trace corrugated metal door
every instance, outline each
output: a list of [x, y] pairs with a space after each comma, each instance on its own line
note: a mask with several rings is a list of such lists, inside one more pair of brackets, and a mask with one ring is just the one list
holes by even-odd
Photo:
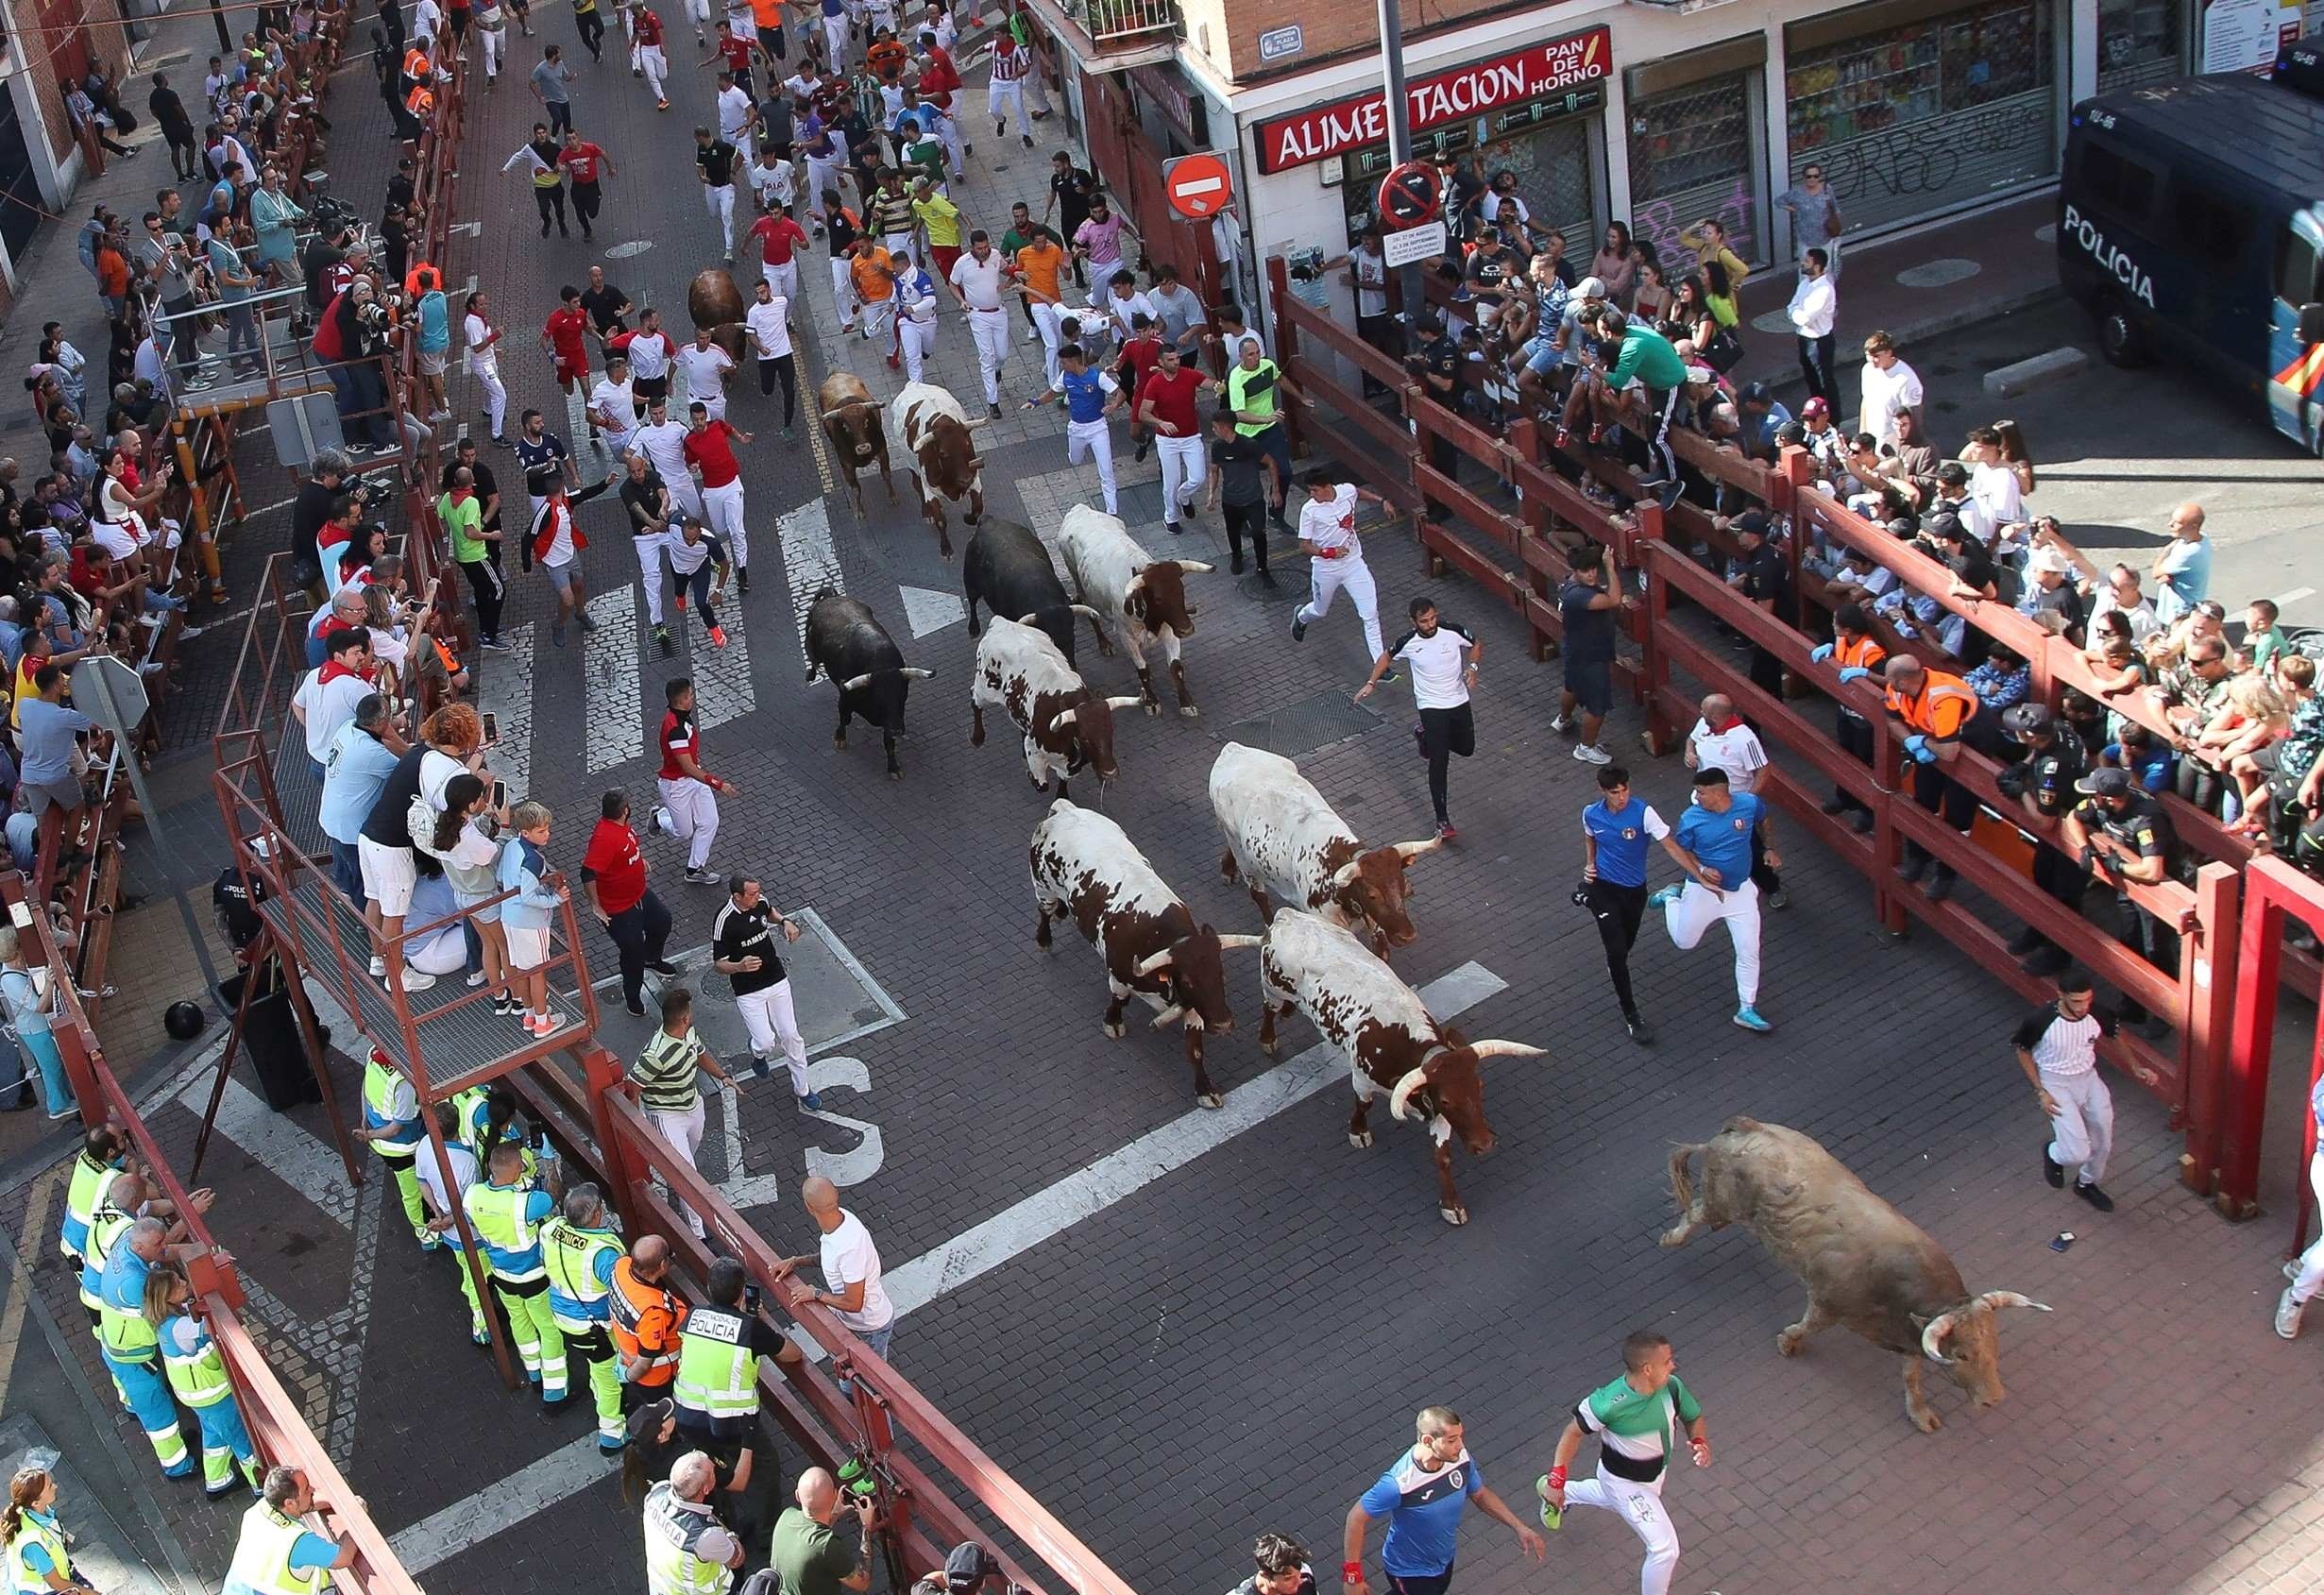
[[1752, 74], [1737, 72], [1631, 103], [1629, 143], [1633, 236], [1654, 245], [1661, 261], [1685, 261], [1689, 255], [1678, 236], [1706, 216], [1722, 222], [1735, 249], [1755, 265], [1769, 260], [1765, 211], [1758, 191], [1760, 125]]
[[1602, 224], [1590, 137], [1592, 118], [1577, 116], [1547, 125], [1509, 142], [1490, 146], [1478, 154], [1478, 171], [1488, 176], [1504, 168], [1512, 172], [1531, 220], [1566, 233], [1569, 257], [1578, 256], [1585, 262], [1596, 247]]

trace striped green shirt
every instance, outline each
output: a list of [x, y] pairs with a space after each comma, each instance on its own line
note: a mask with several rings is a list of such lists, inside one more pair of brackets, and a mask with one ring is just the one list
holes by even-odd
[[631, 1079], [638, 1086], [642, 1104], [648, 1110], [677, 1112], [690, 1111], [700, 1099], [697, 1061], [707, 1053], [699, 1038], [690, 1028], [683, 1037], [657, 1030], [629, 1072]]

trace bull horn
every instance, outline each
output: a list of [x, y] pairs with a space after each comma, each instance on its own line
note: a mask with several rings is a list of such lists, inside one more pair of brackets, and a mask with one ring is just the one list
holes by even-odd
[[1474, 1044], [1471, 1049], [1479, 1062], [1498, 1057], [1527, 1058], [1547, 1055], [1547, 1048], [1503, 1040], [1487, 1040]]
[[1145, 574], [1143, 570], [1132, 577], [1124, 589], [1123, 598], [1126, 606], [1145, 586]]
[[1440, 837], [1424, 841], [1394, 844], [1394, 848], [1400, 859], [1407, 861], [1441, 848], [1445, 844]]
[[1172, 561], [1182, 574], [1212, 574], [1215, 569], [1215, 566], [1204, 562], [1181, 560]]
[[2026, 1308], [2046, 1313], [2054, 1310], [2050, 1307], [2014, 1291], [1987, 1291], [1976, 1298], [1976, 1305], [1991, 1310], [2013, 1308]]
[[869, 686], [874, 678], [870, 671], [851, 677], [840, 685], [840, 689], [842, 693], [858, 691]]
[[1361, 864], [1360, 857], [1336, 869], [1331, 877], [1332, 886], [1335, 891], [1344, 889], [1352, 884]]
[[1110, 697], [1104, 700], [1109, 708], [1118, 710], [1133, 707], [1142, 704], [1144, 700], [1139, 694], [1123, 696]]
[[1392, 1116], [1399, 1121], [1407, 1120], [1410, 1096], [1427, 1082], [1428, 1061], [1406, 1073], [1399, 1081], [1391, 1093], [1390, 1106]]
[[1028, 626], [1035, 626], [1038, 621], [1038, 612], [1030, 612], [1019, 619], [1018, 624]]
[[1136, 966], [1134, 973], [1140, 977], [1149, 976], [1159, 972], [1170, 963], [1174, 956], [1173, 949], [1166, 948], [1148, 958]]
[[1077, 708], [1067, 708], [1057, 715], [1050, 723], [1050, 730], [1054, 732], [1072, 728], [1075, 724]]
[[986, 463], [980, 456], [974, 456], [968, 463], [967, 468], [973, 472], [981, 472]]
[[992, 417], [989, 416], [966, 419], [964, 423], [966, 430], [975, 431], [989, 425]]
[[1222, 951], [1230, 951], [1259, 947], [1264, 944], [1264, 937], [1253, 934], [1237, 934], [1219, 937], [1219, 944]]
[[905, 679], [932, 679], [935, 672], [927, 670], [914, 667], [902, 667], [898, 673]]
[[1094, 620], [1101, 620], [1105, 618], [1094, 608], [1087, 604], [1076, 603], [1070, 606], [1074, 613]]
[[1953, 1360], [1942, 1350], [1942, 1342], [1951, 1332], [1960, 1315], [1959, 1311], [1950, 1311], [1941, 1315], [1929, 1322], [1923, 1332], [1922, 1344], [1925, 1354], [1933, 1361], [1949, 1366]]

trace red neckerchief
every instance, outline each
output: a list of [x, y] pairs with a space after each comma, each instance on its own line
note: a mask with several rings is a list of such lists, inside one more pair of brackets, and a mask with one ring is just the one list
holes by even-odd
[[566, 498], [561, 492], [548, 501], [540, 533], [535, 538], [534, 552], [534, 560], [544, 560], [552, 550], [560, 516], [568, 531], [573, 548], [577, 554], [588, 546], [586, 539], [577, 522], [573, 519]]

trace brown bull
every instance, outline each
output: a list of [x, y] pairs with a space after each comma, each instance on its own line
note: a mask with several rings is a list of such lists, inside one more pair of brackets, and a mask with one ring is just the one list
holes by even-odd
[[[1936, 1241], [1866, 1186], [1815, 1140], [1794, 1129], [1737, 1116], [1706, 1144], [1675, 1146], [1669, 1160], [1670, 1179], [1682, 1221], [1660, 1238], [1664, 1247], [1682, 1246], [1699, 1230], [1740, 1223], [1808, 1288], [1807, 1311], [1776, 1337], [1780, 1354], [1796, 1356], [1807, 1336], [1836, 1323], [1903, 1357], [1907, 1415], [1923, 1433], [1934, 1433], [1942, 1422], [1922, 1395], [1924, 1359], [1940, 1364], [1978, 1407], [1995, 1406], [2006, 1395], [1998, 1369], [1995, 1314], [2004, 1308], [2051, 1309], [2013, 1291], [1968, 1293], [1956, 1265]], [[1689, 1159], [1703, 1157], [1701, 1187], [1688, 1179]]]
[[689, 284], [687, 302], [689, 315], [696, 330], [710, 329], [712, 339], [740, 366], [747, 343], [747, 328], [743, 325], [747, 310], [746, 300], [724, 267], [712, 266], [698, 272]]
[[892, 504], [899, 501], [892, 481], [887, 436], [880, 405], [862, 380], [847, 372], [834, 372], [818, 386], [817, 398], [823, 432], [852, 494], [857, 518], [863, 518], [865, 511], [858, 473], [876, 462]]

